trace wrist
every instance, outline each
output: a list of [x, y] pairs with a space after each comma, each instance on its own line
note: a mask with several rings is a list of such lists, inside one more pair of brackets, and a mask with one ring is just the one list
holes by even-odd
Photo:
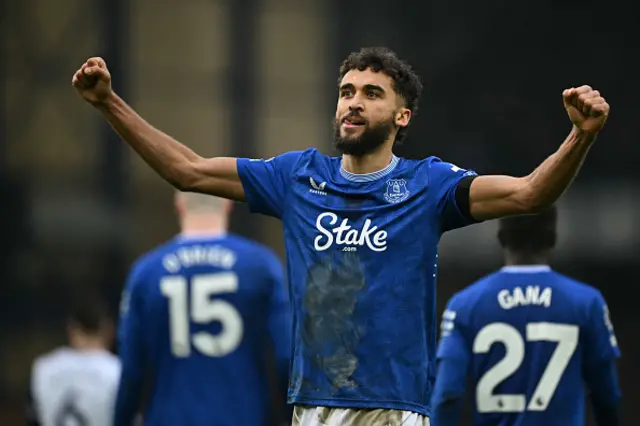
[[108, 95], [104, 98], [92, 103], [94, 107], [103, 112], [107, 111], [112, 110], [117, 103], [120, 98], [111, 90]]
[[591, 145], [595, 140], [597, 136], [598, 132], [596, 131], [587, 131], [580, 128], [574, 125], [571, 131], [571, 135], [577, 142]]

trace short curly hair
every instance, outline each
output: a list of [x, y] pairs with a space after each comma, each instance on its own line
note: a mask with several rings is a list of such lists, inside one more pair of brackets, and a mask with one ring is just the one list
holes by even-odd
[[557, 221], [558, 214], [556, 206], [553, 206], [535, 215], [525, 215], [505, 217], [499, 220], [498, 238], [503, 248], [519, 253], [526, 254], [537, 254], [554, 248], [557, 240]]
[[[340, 67], [339, 74], [338, 85], [340, 85], [343, 78], [350, 71], [356, 69], [363, 71], [368, 68], [375, 72], [382, 72], [391, 78], [393, 82], [393, 90], [404, 99], [405, 105], [412, 113], [412, 118], [417, 114], [420, 95], [423, 87], [419, 77], [408, 63], [398, 58], [395, 52], [385, 47], [366, 47], [357, 52], [352, 52], [342, 63]], [[400, 142], [406, 137], [407, 126], [399, 129], [394, 142]]]

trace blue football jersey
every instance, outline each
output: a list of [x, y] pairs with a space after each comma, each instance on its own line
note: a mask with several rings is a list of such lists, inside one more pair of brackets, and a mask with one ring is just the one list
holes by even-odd
[[437, 269], [437, 246], [443, 232], [466, 225], [471, 222], [458, 208], [455, 201], [455, 188], [461, 179], [474, 173], [432, 157], [418, 162], [394, 157], [388, 167], [373, 174], [352, 174], [343, 169], [340, 157], [329, 157], [313, 149], [287, 153], [268, 160], [239, 159], [237, 165], [250, 210], [282, 219], [285, 240], [290, 297], [293, 310], [293, 354], [288, 398], [293, 404], [356, 408], [379, 408], [408, 410], [427, 415], [434, 376], [437, 327], [435, 288]]
[[267, 420], [272, 398], [270, 392], [268, 350], [274, 349], [280, 373], [286, 384], [290, 355], [290, 313], [283, 278], [283, 268], [275, 254], [261, 245], [238, 236], [228, 235], [217, 237], [177, 237], [139, 259], [132, 269], [121, 301], [121, 316], [118, 333], [119, 353], [122, 363], [122, 377], [117, 399], [115, 426], [129, 426], [139, 407], [139, 398], [145, 378], [151, 381], [150, 401], [143, 417], [147, 426], [175, 426], [180, 425], [203, 426], [263, 426]]
[[[556, 272], [544, 265], [534, 266], [510, 266], [486, 277], [453, 296], [444, 312], [441, 328], [442, 337], [438, 350], [438, 359], [451, 364], [446, 371], [439, 369], [434, 403], [436, 407], [449, 397], [461, 394], [465, 386], [465, 376], [470, 376], [473, 384], [474, 426], [500, 425], [537, 426], [541, 425], [584, 426], [586, 421], [586, 397], [585, 382], [592, 382], [590, 375], [600, 375], [599, 370], [606, 369], [620, 354], [608, 310], [603, 297], [599, 291]], [[607, 398], [616, 399], [619, 390], [615, 376], [610, 387], [607, 382]], [[454, 424], [443, 421], [435, 425]]]

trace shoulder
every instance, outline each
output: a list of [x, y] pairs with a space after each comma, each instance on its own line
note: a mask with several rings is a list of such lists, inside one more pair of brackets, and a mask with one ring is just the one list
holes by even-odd
[[307, 169], [322, 169], [334, 167], [340, 164], [340, 157], [327, 155], [315, 148], [310, 148], [300, 152], [296, 166], [296, 169], [305, 173]]
[[452, 301], [455, 299], [456, 304], [468, 306], [469, 305], [477, 303], [483, 296], [487, 296], [491, 292], [487, 292], [488, 287], [492, 286], [499, 278], [499, 273], [495, 272], [485, 276], [474, 282], [458, 292], [452, 297]]
[[590, 285], [567, 276], [557, 274], [561, 281], [562, 286], [565, 293], [565, 299], [570, 300], [573, 304], [573, 311], [578, 315], [583, 325], [588, 328], [592, 328], [593, 324], [604, 323], [609, 330], [613, 330], [609, 308], [605, 298], [601, 291]]
[[115, 355], [109, 352], [105, 352], [101, 357], [101, 361], [102, 369], [107, 376], [108, 377], [115, 381], [118, 381], [120, 376], [121, 370], [121, 363], [119, 358]]
[[43, 383], [46, 383], [47, 378], [59, 363], [60, 355], [66, 349], [62, 348], [59, 348], [52, 351], [42, 354], [35, 358], [31, 367], [30, 380], [30, 387], [35, 396], [40, 395], [40, 390], [42, 389]]
[[441, 331], [443, 336], [447, 336], [455, 329], [459, 330], [462, 336], [468, 337], [466, 330], [472, 323], [471, 317], [477, 300], [476, 294], [469, 286], [453, 294], [448, 301], [445, 309], [442, 315]]
[[70, 348], [65, 347], [60, 347], [39, 356], [34, 360], [32, 367], [32, 374], [33, 380], [37, 380], [59, 369], [61, 365], [67, 364], [72, 357]]
[[604, 303], [604, 298], [601, 292], [597, 288], [568, 276], [555, 272], [554, 275], [559, 285], [576, 303], [584, 305], [591, 305], [594, 303]]
[[419, 182], [428, 186], [447, 186], [447, 184], [461, 179], [467, 176], [475, 176], [476, 172], [472, 170], [462, 168], [453, 163], [447, 162], [435, 156], [432, 156], [427, 158], [419, 160], [401, 159], [399, 169], [403, 173], [411, 176]]
[[473, 323], [473, 318], [481, 312], [487, 299], [495, 298], [495, 293], [487, 290], [494, 286], [499, 274], [494, 272], [474, 282], [468, 286], [454, 294], [449, 300], [447, 306], [448, 315], [452, 317], [459, 323], [469, 324]]
[[292, 166], [302, 161], [306, 161], [328, 159], [329, 157], [323, 154], [316, 148], [309, 148], [302, 150], [297, 150], [289, 151], [267, 158], [246, 159], [249, 164], [258, 162], [269, 163], [284, 164]]
[[179, 247], [179, 243], [174, 238], [146, 252], [137, 258], [133, 263], [130, 270], [130, 275], [138, 275], [147, 272], [162, 263], [165, 256]]
[[37, 356], [33, 362], [32, 367], [32, 373], [34, 377], [42, 373], [43, 369], [47, 368], [47, 365], [50, 365], [56, 354], [61, 349], [56, 349], [54, 350]]
[[289, 174], [296, 169], [300, 162], [321, 155], [315, 148], [310, 148], [305, 150], [299, 150], [289, 151], [267, 158], [236, 158], [236, 164], [241, 178], [246, 178], [256, 173], [273, 173], [285, 175]]
[[461, 167], [453, 163], [445, 161], [435, 156], [431, 156], [421, 161], [421, 167], [432, 176], [437, 178], [456, 177], [462, 177], [476, 175], [475, 171]]

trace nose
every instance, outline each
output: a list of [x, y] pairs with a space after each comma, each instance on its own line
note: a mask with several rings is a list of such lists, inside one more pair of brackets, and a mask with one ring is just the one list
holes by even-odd
[[359, 101], [354, 99], [355, 100], [351, 102], [349, 106], [349, 111], [352, 112], [356, 111], [358, 112], [362, 112], [364, 108], [364, 107], [363, 103]]
[[361, 94], [357, 94], [350, 99], [349, 107], [349, 111], [352, 112], [356, 111], [358, 112], [362, 112], [364, 108], [364, 104], [360, 95]]

